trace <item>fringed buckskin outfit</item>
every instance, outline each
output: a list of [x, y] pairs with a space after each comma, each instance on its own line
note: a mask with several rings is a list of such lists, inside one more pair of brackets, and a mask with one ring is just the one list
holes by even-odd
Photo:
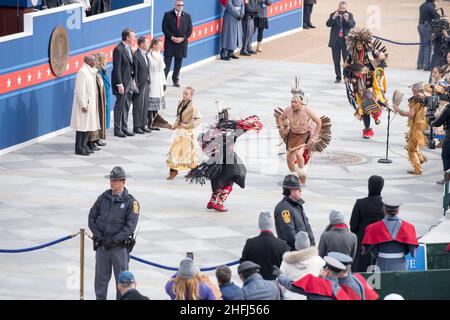
[[422, 153], [421, 148], [426, 145], [426, 138], [423, 131], [427, 128], [427, 124], [425, 114], [425, 108], [423, 100], [413, 97], [408, 100], [409, 104], [409, 108], [415, 110], [414, 118], [408, 118], [408, 123], [409, 131], [406, 140], [407, 144], [406, 148], [408, 152], [408, 158], [412, 165], [416, 174], [422, 174], [422, 165], [427, 159]]
[[168, 158], [166, 162], [167, 166], [172, 170], [180, 171], [181, 170], [189, 170], [198, 166], [198, 158], [195, 150], [194, 137], [194, 129], [200, 125], [201, 121], [201, 116], [199, 111], [191, 100], [187, 102], [181, 101], [178, 106], [177, 111], [177, 116], [173, 128], [175, 131], [175, 136], [168, 154]]

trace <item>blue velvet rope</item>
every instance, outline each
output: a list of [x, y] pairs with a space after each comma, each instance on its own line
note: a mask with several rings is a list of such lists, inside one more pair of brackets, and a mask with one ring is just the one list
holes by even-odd
[[[131, 254], [130, 258], [139, 262], [158, 268], [171, 271], [178, 271], [178, 268], [163, 265], [146, 260], [132, 255]], [[210, 267], [200, 268], [200, 271], [204, 272], [216, 270], [218, 266], [212, 266], [214, 267]], [[240, 262], [238, 259], [237, 261], [234, 261], [224, 264], [228, 266], [233, 266], [239, 264]]]
[[399, 42], [395, 41], [380, 37], [376, 36], [373, 36], [374, 38], [390, 43], [398, 45], [411, 46], [416, 45], [420, 45], [423, 43], [419, 42]]
[[69, 240], [78, 235], [79, 234], [74, 234], [76, 235], [71, 235], [46, 243], [36, 246], [27, 248], [13, 249], [0, 249], [0, 253], [20, 253], [34, 251], [38, 250], [55, 245], [62, 242]]

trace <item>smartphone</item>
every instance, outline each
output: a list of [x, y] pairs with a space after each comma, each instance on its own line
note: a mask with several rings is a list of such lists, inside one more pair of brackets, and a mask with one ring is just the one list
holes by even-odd
[[187, 252], [186, 255], [186, 257], [191, 259], [194, 260], [194, 256], [193, 252]]

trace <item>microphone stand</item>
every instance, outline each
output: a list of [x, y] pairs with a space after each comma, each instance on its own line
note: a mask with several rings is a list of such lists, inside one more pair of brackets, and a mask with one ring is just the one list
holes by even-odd
[[389, 147], [390, 127], [390, 117], [391, 111], [389, 107], [388, 108], [388, 117], [387, 132], [386, 149], [386, 157], [378, 160], [379, 163], [388, 164], [392, 163], [392, 159], [391, 161], [388, 157]]

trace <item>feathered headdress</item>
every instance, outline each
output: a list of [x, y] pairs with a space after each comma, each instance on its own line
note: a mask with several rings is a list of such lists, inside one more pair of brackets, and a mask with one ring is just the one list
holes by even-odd
[[304, 92], [300, 87], [299, 83], [299, 79], [296, 75], [294, 85], [291, 89], [291, 92], [293, 96], [293, 98], [295, 98], [299, 99], [303, 101], [304, 97]]
[[351, 29], [349, 33], [346, 38], [346, 42], [347, 48], [349, 51], [353, 51], [355, 48], [358, 41], [362, 42], [366, 50], [372, 50], [372, 43], [373, 37], [372, 33], [369, 29], [356, 27], [356, 28]]

